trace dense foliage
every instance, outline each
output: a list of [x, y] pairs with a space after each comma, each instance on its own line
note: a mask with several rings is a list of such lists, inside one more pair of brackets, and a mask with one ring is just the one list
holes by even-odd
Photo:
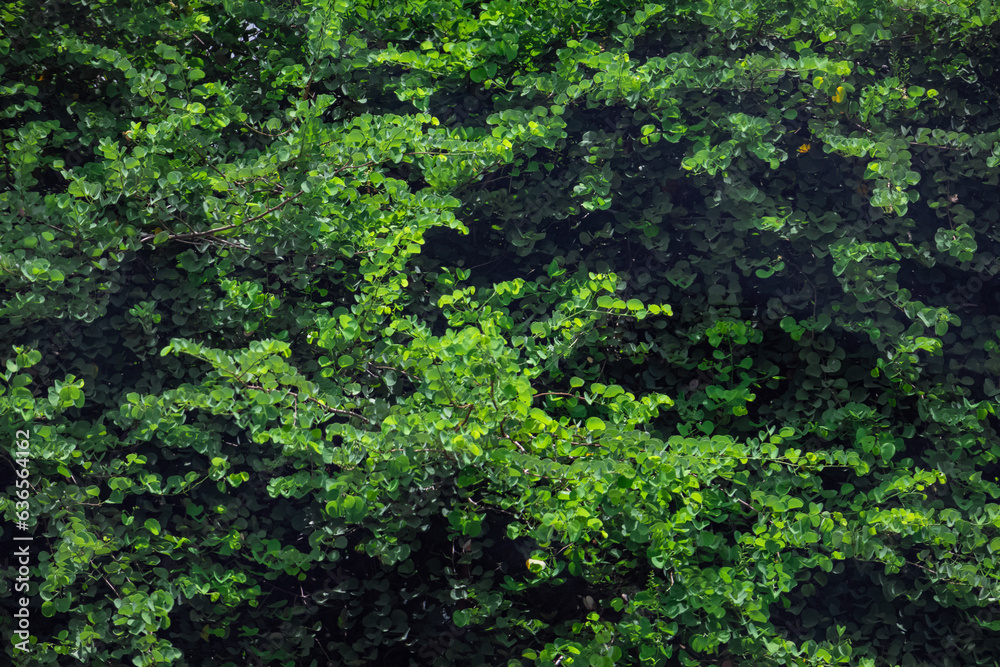
[[1000, 662], [1000, 420], [1000, 297], [998, 7], [969, 0], [706, 0], [678, 5], [591, 0], [320, 0], [253, 2], [246, 0], [22, 0], [0, 3], [0, 357], [5, 520], [17, 520], [15, 441], [30, 442], [31, 651], [16, 648], [14, 523], [5, 524], [0, 599], [5, 652], [18, 665], [991, 665]]

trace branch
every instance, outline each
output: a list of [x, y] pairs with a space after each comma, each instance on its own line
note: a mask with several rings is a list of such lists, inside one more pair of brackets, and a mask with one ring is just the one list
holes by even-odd
[[[169, 235], [167, 240], [184, 240], [213, 235], [217, 233], [238, 227], [241, 225], [252, 223], [266, 216], [272, 212], [282, 207], [302, 195], [306, 191], [299, 191], [299, 192], [285, 199], [258, 215], [245, 221], [203, 231]], [[148, 234], [140, 240], [144, 243], [156, 237], [156, 234]]]
[[[324, 410], [330, 413], [353, 418], [356, 418], [369, 424], [375, 423], [364, 416], [354, 412], [330, 407], [323, 402], [313, 397], [305, 397], [305, 400], [317, 404]], [[259, 385], [248, 384], [241, 382], [246, 389], [252, 389], [271, 393], [271, 391]], [[288, 390], [285, 395], [292, 397], [297, 401], [299, 400], [299, 393]]]
[[453, 429], [457, 432], [468, 422], [470, 417], [473, 410], [474, 406], [470, 405], [468, 407], [468, 411], [465, 417], [461, 423]]

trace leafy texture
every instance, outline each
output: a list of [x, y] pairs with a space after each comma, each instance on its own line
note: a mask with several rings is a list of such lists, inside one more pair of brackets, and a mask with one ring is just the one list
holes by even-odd
[[[16, 558], [0, 560], [5, 650], [14, 664], [257, 665], [976, 665], [1000, 661], [1000, 577], [998, 212], [997, 9], [991, 2], [707, 2], [670, 5], [548, 0], [539, 2], [146, 0], [3, 2], [0, 41], [0, 341], [0, 432], [11, 456], [23, 430], [30, 440], [31, 652], [15, 647]], [[11, 522], [17, 515], [12, 474], [0, 509]]]

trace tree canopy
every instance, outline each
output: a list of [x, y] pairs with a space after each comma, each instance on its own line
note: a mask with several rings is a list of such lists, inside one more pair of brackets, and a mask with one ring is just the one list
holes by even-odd
[[[1000, 446], [997, 396], [1000, 392], [1000, 108], [994, 68], [1000, 60], [999, 7], [988, 0], [713, 0], [663, 4], [594, 0], [172, 0], [21, 0], [0, 6], [0, 440], [5, 453], [0, 600], [5, 653], [14, 664], [283, 665], [993, 665], [1000, 661]], [[30, 640], [22, 644], [17, 623], [15, 535], [31, 535]], [[18, 505], [18, 470], [27, 466], [30, 509]]]

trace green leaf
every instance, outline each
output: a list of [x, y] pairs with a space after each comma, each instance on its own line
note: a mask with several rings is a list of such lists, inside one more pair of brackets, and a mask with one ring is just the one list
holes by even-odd
[[146, 529], [155, 536], [160, 534], [161, 527], [158, 521], [154, 519], [146, 519], [143, 524]]

